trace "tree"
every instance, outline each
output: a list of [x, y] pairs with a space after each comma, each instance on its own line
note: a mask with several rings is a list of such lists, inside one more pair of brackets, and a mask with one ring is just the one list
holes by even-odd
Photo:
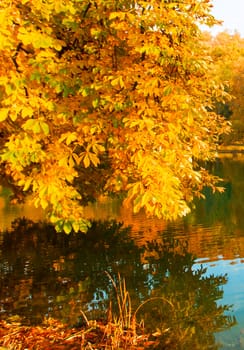
[[126, 203], [132, 202], [136, 212], [143, 208], [150, 215], [172, 219], [187, 214], [194, 195], [200, 196], [203, 186], [216, 187], [217, 178], [209, 174], [200, 164], [212, 158], [220, 135], [228, 131], [228, 124], [211, 110], [213, 98], [222, 99], [225, 93], [208, 75], [210, 62], [200, 41], [201, 33], [197, 24], [213, 25], [215, 21], [210, 11], [212, 6], [208, 0], [161, 1], [105, 0], [88, 1], [72, 0], [2, 0], [1, 5], [0, 51], [1, 55], [0, 101], [1, 105], [0, 116], [2, 142], [1, 159], [2, 173], [25, 194], [32, 193], [35, 205], [45, 209], [48, 217], [58, 230], [71, 231], [86, 231], [89, 224], [83, 217], [81, 204], [98, 197], [101, 193], [126, 195]]

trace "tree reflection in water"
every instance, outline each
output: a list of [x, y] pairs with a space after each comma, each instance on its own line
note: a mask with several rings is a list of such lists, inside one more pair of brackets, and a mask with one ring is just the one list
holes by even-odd
[[[70, 235], [56, 234], [50, 225], [38, 224], [23, 219], [15, 221], [12, 231], [4, 233], [0, 247], [0, 266], [1, 270], [0, 289], [0, 308], [3, 319], [16, 314], [20, 315], [26, 324], [38, 324], [47, 316], [58, 318], [70, 324], [77, 324], [81, 318], [81, 309], [91, 318], [106, 318], [109, 301], [114, 295], [114, 288], [105, 271], [109, 272], [116, 282], [119, 274], [125, 278], [134, 310], [146, 300], [152, 299], [141, 307], [137, 315], [137, 321], [144, 320], [146, 329], [153, 334], [160, 335], [164, 349], [217, 349], [219, 345], [215, 343], [214, 333], [231, 327], [235, 322], [235, 318], [227, 315], [230, 306], [220, 304], [223, 294], [222, 286], [227, 282], [227, 276], [206, 276], [206, 269], [201, 268], [196, 271], [192, 268], [196, 259], [187, 250], [187, 241], [184, 245], [175, 239], [162, 240], [161, 242], [148, 242], [144, 247], [138, 247], [130, 237], [130, 230], [115, 222], [94, 222], [87, 235]], [[171, 302], [173, 307], [161, 299], [162, 297]], [[113, 305], [116, 311], [116, 298], [113, 298]]]

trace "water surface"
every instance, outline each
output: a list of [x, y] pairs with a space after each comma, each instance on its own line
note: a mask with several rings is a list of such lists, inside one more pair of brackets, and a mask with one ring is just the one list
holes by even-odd
[[[244, 160], [224, 159], [212, 164], [212, 170], [224, 178], [225, 193], [213, 195], [206, 190], [206, 201], [196, 201], [196, 207], [190, 215], [173, 223], [167, 223], [162, 220], [146, 218], [143, 212], [135, 215], [115, 201], [102, 201], [99, 205], [87, 207], [86, 215], [96, 221], [87, 236], [68, 236], [60, 234], [56, 235], [50, 226], [34, 224], [26, 219], [17, 220], [12, 227], [12, 231], [1, 235], [0, 256], [1, 277], [0, 282], [0, 311], [3, 319], [19, 314], [26, 324], [40, 323], [44, 317], [56, 317], [72, 325], [82, 323], [81, 309], [92, 318], [106, 318], [109, 302], [114, 295], [114, 289], [106, 270], [118, 284], [118, 273], [125, 278], [134, 309], [147, 300], [153, 299], [138, 311], [138, 320], [143, 318], [147, 328], [153, 332], [157, 327], [171, 345], [181, 338], [182, 349], [218, 349], [221, 342], [223, 349], [244, 349], [244, 197]], [[1, 204], [0, 225], [3, 231], [10, 227], [13, 219], [23, 215], [35, 221], [42, 217], [42, 213], [32, 210], [30, 206], [13, 207], [8, 203], [7, 194], [3, 193]], [[175, 339], [166, 329], [174, 330]], [[159, 301], [162, 297], [171, 303]]]

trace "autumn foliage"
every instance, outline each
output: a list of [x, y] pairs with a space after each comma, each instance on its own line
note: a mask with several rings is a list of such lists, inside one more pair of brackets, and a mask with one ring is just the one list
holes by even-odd
[[82, 205], [102, 194], [125, 195], [125, 203], [132, 203], [136, 213], [143, 207], [148, 214], [167, 219], [174, 219], [189, 212], [189, 206], [195, 195], [200, 196], [204, 186], [216, 187], [216, 179], [203, 168], [204, 162], [213, 159], [220, 135], [228, 131], [228, 124], [214, 112], [213, 101], [225, 99], [224, 89], [214, 81], [209, 73], [212, 62], [200, 40], [199, 24], [213, 25], [215, 21], [211, 14], [211, 2], [207, 0], [162, 1], [104, 0], [89, 1], [71, 0], [2, 0], [0, 6], [0, 71], [1, 170], [5, 177], [24, 194], [32, 194], [35, 206], [42, 207], [57, 230], [86, 232], [89, 223], [84, 219]]
[[224, 104], [219, 104], [218, 109], [225, 117], [231, 119], [233, 131], [231, 134], [224, 138], [225, 143], [236, 142], [243, 142], [244, 134], [244, 126], [243, 122], [244, 110], [243, 96], [244, 74], [243, 66], [244, 60], [244, 40], [237, 32], [233, 34], [226, 32], [221, 32], [215, 37], [209, 36], [206, 42], [208, 46], [211, 57], [214, 62], [213, 73], [214, 77], [222, 83], [226, 91], [234, 97]]

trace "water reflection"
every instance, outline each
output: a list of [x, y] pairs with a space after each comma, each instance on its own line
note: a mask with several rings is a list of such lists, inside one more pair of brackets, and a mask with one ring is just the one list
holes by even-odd
[[[39, 209], [35, 208], [29, 197], [25, 203], [17, 204], [12, 203], [13, 197], [12, 199], [12, 194], [11, 190], [6, 187], [1, 186], [0, 182], [0, 232], [11, 228], [12, 223], [16, 218], [23, 217], [27, 217], [33, 221], [37, 221], [43, 219], [43, 212]], [[1, 235], [0, 240], [1, 242]]]
[[[188, 302], [197, 316], [197, 311], [191, 303], [190, 294], [196, 297], [196, 292], [188, 290], [188, 284], [192, 284], [198, 290], [197, 281], [194, 285], [194, 275], [202, 266], [208, 270], [199, 277], [200, 289], [212, 293], [202, 281], [205, 277], [218, 276], [222, 278], [217, 288], [220, 294], [216, 302], [217, 306], [234, 303], [233, 310], [239, 324], [228, 331], [218, 333], [215, 337], [225, 344], [224, 349], [232, 349], [239, 350], [244, 348], [244, 286], [242, 282], [244, 270], [244, 177], [244, 160], [222, 159], [211, 165], [214, 173], [224, 178], [225, 193], [213, 195], [206, 190], [206, 201], [195, 201], [196, 207], [192, 214], [181, 220], [170, 224], [160, 220], [146, 218], [143, 211], [136, 215], [120, 206], [121, 202], [102, 200], [99, 205], [90, 206], [85, 209], [87, 217], [98, 220], [114, 219], [118, 222], [124, 222], [124, 226], [113, 223], [102, 226], [99, 222], [93, 227], [94, 233], [87, 236], [70, 237], [56, 236], [50, 227], [31, 226], [27, 221], [16, 224], [11, 234], [0, 235], [0, 266], [1, 270], [0, 289], [0, 311], [3, 317], [17, 313], [25, 315], [25, 322], [40, 322], [44, 315], [52, 315], [70, 323], [76, 323], [80, 315], [80, 308], [90, 312], [90, 317], [103, 317], [107, 309], [107, 300], [114, 291], [104, 272], [106, 270], [112, 273], [115, 279], [119, 270], [125, 278], [133, 298], [134, 307], [144, 300], [155, 295], [164, 295], [168, 297], [167, 286], [177, 291], [173, 296], [178, 306], [177, 293], [183, 298], [180, 304], [186, 315]], [[0, 230], [9, 228], [13, 219], [19, 216], [26, 216], [34, 220], [42, 217], [41, 213], [33, 211], [31, 206], [9, 206], [8, 193], [4, 193], [0, 205]], [[165, 305], [159, 306], [149, 303], [141, 310], [148, 323], [152, 328], [156, 327], [151, 310], [156, 314], [158, 309], [164, 312]], [[173, 264], [182, 258], [181, 263], [187, 260], [196, 262], [188, 265], [191, 272], [187, 273], [179, 269], [178, 273], [164, 267], [169, 263]], [[163, 321], [170, 322], [165, 315], [163, 320], [160, 312], [161, 331], [164, 327]], [[186, 295], [179, 289], [185, 287]], [[197, 348], [196, 344], [188, 349]], [[193, 323], [197, 321], [193, 314]], [[189, 331], [188, 326], [180, 321]], [[226, 316], [234, 314], [225, 312]], [[226, 284], [226, 273], [229, 279]], [[165, 252], [166, 246], [170, 252]], [[175, 326], [179, 335], [180, 330]], [[177, 324], [178, 318], [174, 316]], [[196, 340], [197, 336], [191, 335]]]
[[[235, 318], [228, 311], [230, 306], [222, 305], [223, 287], [227, 282], [227, 276], [220, 274], [208, 274], [207, 269], [201, 266], [196, 267], [195, 257], [189, 252], [187, 241], [167, 237], [137, 245], [130, 235], [130, 229], [114, 222], [95, 222], [86, 236], [56, 234], [50, 226], [35, 224], [26, 220], [16, 220], [12, 232], [3, 235], [0, 258], [1, 275], [0, 284], [0, 308], [3, 319], [15, 314], [22, 315], [24, 323], [40, 323], [45, 315], [58, 318], [70, 324], [77, 324], [81, 319], [81, 309], [92, 318], [106, 318], [109, 299], [114, 297], [114, 288], [105, 271], [109, 272], [116, 282], [119, 273], [125, 277], [134, 310], [144, 301], [152, 299], [141, 307], [137, 315], [138, 321], [143, 318], [146, 327], [152, 334], [157, 331], [160, 336], [164, 349], [218, 349], [214, 334], [235, 324]], [[173, 306], [161, 300], [162, 297], [170, 302]], [[117, 301], [114, 299], [114, 309]]]

